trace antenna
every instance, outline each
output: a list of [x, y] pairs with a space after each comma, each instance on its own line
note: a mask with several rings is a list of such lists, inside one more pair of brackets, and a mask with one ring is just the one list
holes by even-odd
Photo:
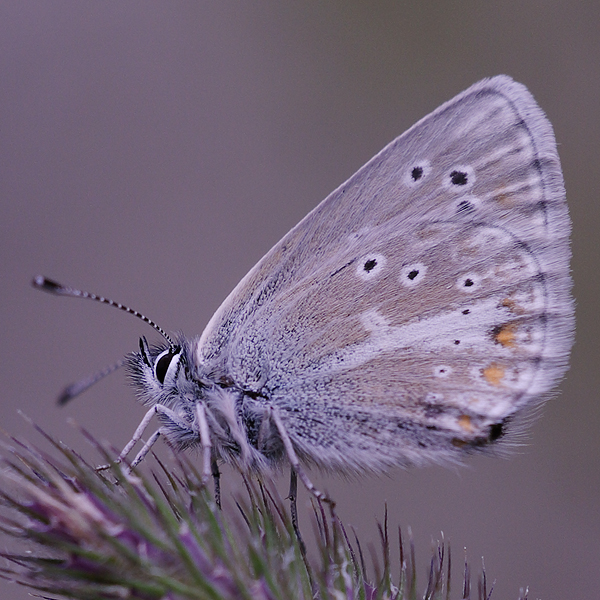
[[[69, 287], [47, 278], [43, 276], [38, 276], [33, 279], [32, 283], [35, 288], [56, 295], [85, 298], [109, 305], [135, 316], [151, 326], [168, 342], [171, 348], [175, 348], [175, 344], [165, 331], [153, 321], [144, 315], [122, 304], [95, 294]], [[66, 387], [60, 395], [57, 401], [59, 405], [63, 405], [86, 390], [97, 382], [121, 367], [128, 361], [122, 358], [120, 361], [86, 378], [80, 380]]]
[[116, 363], [90, 376], [73, 383], [65, 388], [57, 399], [57, 403], [62, 406], [85, 391], [100, 380], [120, 368], [126, 363], [126, 359], [121, 359]]
[[[165, 331], [153, 321], [139, 312], [130, 308], [125, 305], [95, 294], [66, 286], [43, 276], [36, 276], [32, 282], [34, 287], [43, 291], [56, 295], [85, 298], [109, 305], [133, 315], [146, 323], [156, 330], [169, 344], [172, 348], [175, 344]], [[116, 369], [110, 369], [109, 372]]]

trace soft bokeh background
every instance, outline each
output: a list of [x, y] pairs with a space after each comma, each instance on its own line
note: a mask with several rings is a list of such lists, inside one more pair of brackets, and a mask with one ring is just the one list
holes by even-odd
[[[509, 460], [475, 458], [463, 469], [430, 468], [353, 481], [314, 476], [337, 499], [341, 518], [356, 526], [364, 543], [377, 540], [376, 522], [388, 501], [390, 524], [412, 525], [423, 578], [432, 540], [443, 531], [454, 550], [457, 579], [464, 545], [475, 568], [483, 555], [489, 579], [497, 579], [494, 599], [516, 598], [522, 586], [530, 586], [530, 599], [592, 598], [599, 594], [600, 527], [599, 276], [600, 9], [597, 2], [435, 2], [151, 1], [4, 0], [0, 5], [0, 288], [2, 345], [0, 423], [6, 431], [38, 440], [16, 411], [20, 408], [53, 434], [83, 451], [86, 442], [67, 423], [68, 416], [121, 448], [143, 415], [121, 373], [111, 376], [61, 411], [53, 398], [66, 383], [93, 372], [136, 348], [138, 336], [154, 334], [137, 320], [90, 303], [47, 296], [30, 288], [29, 279], [38, 272], [130, 304], [169, 329], [197, 334], [239, 279], [285, 232], [383, 146], [432, 109], [484, 76], [507, 73], [528, 86], [555, 126], [573, 222], [573, 270], [578, 308], [577, 340], [568, 377], [533, 428], [530, 446]], [[0, 598], [25, 599], [25, 589], [1, 583]]]

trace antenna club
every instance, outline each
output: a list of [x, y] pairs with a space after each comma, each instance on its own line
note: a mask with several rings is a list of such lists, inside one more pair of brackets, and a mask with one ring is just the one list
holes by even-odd
[[67, 289], [62, 285], [55, 281], [40, 275], [33, 278], [32, 285], [36, 288], [49, 293], [58, 294], [63, 294], [67, 293]]

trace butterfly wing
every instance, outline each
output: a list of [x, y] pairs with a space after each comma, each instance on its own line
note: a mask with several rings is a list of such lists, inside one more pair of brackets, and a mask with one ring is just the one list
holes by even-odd
[[391, 465], [449, 459], [465, 449], [482, 448], [502, 436], [513, 419], [537, 404], [564, 374], [572, 341], [573, 307], [569, 269], [569, 221], [559, 160], [551, 125], [526, 88], [503, 75], [480, 82], [431, 113], [386, 147], [288, 233], [243, 279], [210, 321], [196, 348], [196, 358], [201, 372], [260, 394], [277, 410], [300, 455], [323, 466], [341, 469], [381, 469]]

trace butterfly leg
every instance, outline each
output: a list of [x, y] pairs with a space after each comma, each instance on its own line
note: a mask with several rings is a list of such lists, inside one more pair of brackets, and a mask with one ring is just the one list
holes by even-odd
[[220, 473], [216, 459], [212, 459], [212, 444], [210, 438], [210, 431], [207, 420], [206, 410], [205, 406], [200, 402], [196, 402], [196, 416], [198, 424], [199, 435], [202, 449], [203, 460], [202, 477], [202, 486], [207, 483], [209, 477], [212, 476], [214, 483], [214, 495], [217, 506], [221, 509], [220, 488]]
[[[136, 442], [140, 440], [144, 430], [154, 414], [158, 414], [166, 416], [170, 421], [182, 430], [189, 431], [189, 426], [179, 418], [175, 412], [161, 404], [157, 404], [151, 409], [148, 412], [136, 430], [132, 439], [123, 450], [118, 460], [122, 460], [131, 449]], [[206, 417], [203, 406], [198, 404], [202, 409], [197, 413], [199, 416], [199, 423], [200, 435], [203, 452], [203, 471], [202, 484], [206, 483], [211, 474], [210, 465], [210, 460], [211, 446]], [[131, 464], [130, 469], [131, 470], [144, 460], [152, 447], [160, 437], [162, 430], [162, 426], [154, 433], [144, 445]]]
[[[188, 430], [189, 428], [178, 416], [174, 411], [160, 404], [157, 404], [148, 410], [146, 414], [138, 426], [131, 439], [126, 445], [121, 452], [115, 463], [121, 463], [126, 457], [138, 441], [140, 441], [145, 430], [155, 414], [163, 414], [182, 430]], [[144, 445], [131, 464], [128, 470], [129, 472], [142, 461], [156, 442], [160, 436], [163, 429], [162, 427], [156, 431]], [[103, 470], [109, 468], [111, 465], [102, 465], [96, 470]]]
[[198, 401], [195, 406], [196, 416], [198, 424], [199, 435], [202, 451], [203, 462], [202, 469], [202, 485], [205, 486], [211, 474], [211, 453], [212, 447], [207, 419], [205, 405]]
[[290, 487], [288, 499], [290, 500], [290, 510], [293, 528], [297, 538], [302, 555], [306, 557], [306, 547], [302, 538], [298, 524], [297, 503], [297, 473], [292, 466], [290, 469]]
[[129, 453], [135, 445], [141, 438], [145, 430], [152, 419], [156, 413], [156, 407], [152, 407], [152, 408], [148, 410], [146, 414], [136, 429], [130, 441], [126, 445], [121, 452], [116, 462], [121, 462]]
[[[144, 417], [136, 429], [131, 439], [122, 450], [115, 462], [117, 464], [122, 462], [142, 436], [148, 425], [156, 413], [156, 407], [153, 407], [148, 410]], [[111, 467], [108, 464], [99, 466], [95, 469], [98, 471], [105, 470]]]
[[159, 430], [155, 431], [152, 435], [144, 445], [140, 451], [136, 456], [127, 470], [129, 472], [133, 470], [138, 464], [142, 462], [149, 452], [152, 447], [160, 437], [161, 433], [159, 428]]
[[219, 509], [222, 509], [221, 504], [220, 481], [220, 471], [216, 459], [214, 459], [211, 464], [212, 475], [214, 483], [214, 495], [215, 501]]
[[294, 449], [291, 441], [283, 423], [280, 418], [276, 410], [272, 410], [271, 415], [283, 443], [285, 451], [293, 472], [298, 476], [306, 488], [317, 500], [326, 502], [332, 505], [333, 501], [322, 492], [315, 487], [304, 470]]

